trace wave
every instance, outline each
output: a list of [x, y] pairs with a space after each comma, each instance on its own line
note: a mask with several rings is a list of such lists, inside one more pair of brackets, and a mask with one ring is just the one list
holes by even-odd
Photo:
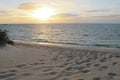
[[34, 41], [38, 42], [49, 43], [61, 44], [72, 45], [84, 46], [88, 46], [99, 47], [112, 48], [120, 48], [120, 46], [119, 45], [115, 45], [105, 44], [92, 44], [94, 43], [88, 44], [84, 44], [74, 43], [70, 42], [72, 43], [68, 42], [55, 42], [49, 41], [46, 39], [37, 39]]
[[48, 40], [44, 39], [35, 39], [36, 42], [48, 42]]
[[93, 46], [101, 47], [114, 48], [120, 48], [120, 46], [119, 45], [115, 45], [105, 44], [94, 44]]

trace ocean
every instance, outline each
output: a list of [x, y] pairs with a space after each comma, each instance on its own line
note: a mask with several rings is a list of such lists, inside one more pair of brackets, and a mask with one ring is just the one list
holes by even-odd
[[9, 31], [8, 32], [8, 34], [11, 40], [21, 40], [26, 41], [39, 42], [50, 43], [65, 44], [70, 45], [87, 46], [101, 47], [114, 48], [120, 48], [120, 24], [88, 24], [76, 23], [64, 24], [60, 23], [62, 24], [0, 24], [0, 29]]

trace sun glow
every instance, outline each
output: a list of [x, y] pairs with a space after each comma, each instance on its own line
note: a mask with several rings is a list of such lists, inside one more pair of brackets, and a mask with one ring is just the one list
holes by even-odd
[[39, 19], [43, 21], [45, 21], [49, 19], [51, 19], [49, 18], [56, 14], [55, 9], [48, 7], [43, 7], [38, 9], [37, 9], [33, 12], [32, 16], [37, 19]]

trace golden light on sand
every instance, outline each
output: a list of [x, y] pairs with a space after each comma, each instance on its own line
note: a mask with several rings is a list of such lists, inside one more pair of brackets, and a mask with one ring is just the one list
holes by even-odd
[[56, 14], [55, 9], [54, 9], [50, 7], [43, 7], [35, 10], [34, 11], [32, 15], [34, 18], [39, 19], [43, 21], [45, 21], [49, 19], [51, 19], [49, 18]]

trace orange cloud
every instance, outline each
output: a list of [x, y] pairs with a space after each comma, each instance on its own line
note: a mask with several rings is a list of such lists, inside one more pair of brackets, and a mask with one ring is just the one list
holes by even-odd
[[40, 5], [40, 4], [35, 2], [33, 3], [34, 2], [29, 2], [27, 3], [23, 3], [16, 9], [27, 10], [33, 10], [41, 6]]

